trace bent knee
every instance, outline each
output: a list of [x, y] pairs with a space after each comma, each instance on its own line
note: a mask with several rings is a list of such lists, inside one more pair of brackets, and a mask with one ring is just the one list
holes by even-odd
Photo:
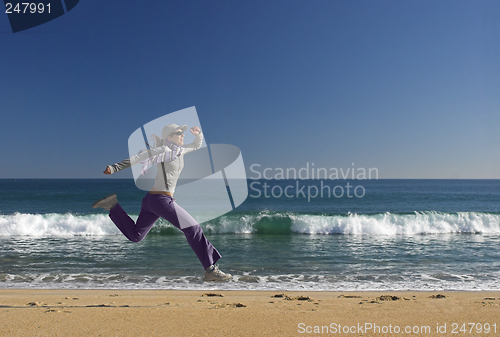
[[201, 226], [202, 225], [197, 224], [184, 228], [181, 229], [183, 233], [188, 234], [204, 233], [203, 232], [203, 230]]

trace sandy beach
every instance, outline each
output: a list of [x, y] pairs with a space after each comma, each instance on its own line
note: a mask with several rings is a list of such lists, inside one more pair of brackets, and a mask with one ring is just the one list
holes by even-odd
[[0, 293], [0, 335], [5, 336], [227, 336], [277, 336], [322, 335], [376, 336], [419, 335], [437, 336], [468, 335], [494, 335], [500, 333], [500, 292], [305, 292], [229, 291], [77, 290], [22, 290], [2, 289]]

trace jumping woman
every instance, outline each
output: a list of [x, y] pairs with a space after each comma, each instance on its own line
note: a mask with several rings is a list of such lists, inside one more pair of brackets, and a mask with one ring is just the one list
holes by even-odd
[[187, 125], [179, 126], [175, 124], [169, 124], [163, 128], [161, 138], [155, 135], [155, 146], [149, 150], [115, 164], [106, 166], [104, 174], [110, 175], [138, 163], [143, 163], [143, 172], [150, 164], [157, 164], [158, 169], [153, 188], [149, 191], [143, 199], [139, 216], [136, 223], [132, 220], [119, 204], [116, 193], [99, 200], [92, 205], [93, 208], [103, 208], [109, 211], [110, 218], [122, 233], [132, 242], [141, 242], [155, 223], [160, 217], [164, 218], [184, 233], [189, 244], [205, 269], [205, 281], [223, 281], [231, 279], [232, 275], [222, 272], [215, 263], [222, 257], [215, 248], [206, 238], [201, 227], [190, 214], [177, 204], [173, 196], [179, 176], [184, 166], [184, 155], [200, 148], [202, 144], [203, 136], [200, 130], [196, 125], [189, 130], [195, 137], [193, 143], [184, 146], [184, 132], [188, 129]]

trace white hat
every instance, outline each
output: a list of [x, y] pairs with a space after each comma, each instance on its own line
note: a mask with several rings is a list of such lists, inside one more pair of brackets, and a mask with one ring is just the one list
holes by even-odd
[[176, 124], [167, 124], [162, 130], [162, 139], [167, 139], [167, 135], [168, 136], [175, 132], [175, 131], [180, 129], [183, 133], [184, 132], [187, 130], [188, 126], [186, 125], [179, 126]]

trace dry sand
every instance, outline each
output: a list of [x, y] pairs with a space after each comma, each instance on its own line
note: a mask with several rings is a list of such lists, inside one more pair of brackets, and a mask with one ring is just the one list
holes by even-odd
[[[7, 336], [328, 336], [403, 336], [407, 335], [442, 336], [485, 336], [500, 335], [500, 292], [324, 292], [230, 291], [108, 290], [20, 290], [2, 289], [0, 293], [0, 336]], [[489, 327], [490, 333], [484, 332]]]

